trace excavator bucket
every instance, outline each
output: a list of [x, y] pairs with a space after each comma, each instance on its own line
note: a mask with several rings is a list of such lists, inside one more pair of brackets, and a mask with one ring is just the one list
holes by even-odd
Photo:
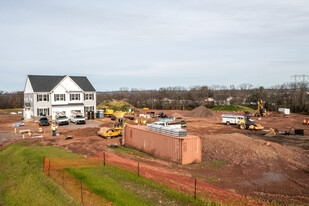
[[270, 137], [277, 136], [279, 133], [278, 129], [276, 129], [270, 128], [270, 131], [269, 132], [265, 134], [265, 136]]

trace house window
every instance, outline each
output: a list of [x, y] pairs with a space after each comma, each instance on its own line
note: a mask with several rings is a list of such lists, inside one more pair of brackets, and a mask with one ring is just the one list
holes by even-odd
[[92, 93], [88, 94], [85, 94], [84, 96], [84, 100], [94, 100], [94, 94]]
[[86, 106], [85, 105], [84, 110], [86, 114], [88, 111], [94, 111], [94, 106]]
[[37, 116], [48, 116], [49, 114], [49, 108], [38, 108], [37, 111]]
[[37, 94], [37, 101], [40, 102], [48, 102], [49, 100], [49, 94]]
[[65, 94], [54, 94], [54, 100], [57, 101], [65, 101]]
[[80, 94], [70, 94], [70, 98], [71, 102], [73, 100], [80, 100]]

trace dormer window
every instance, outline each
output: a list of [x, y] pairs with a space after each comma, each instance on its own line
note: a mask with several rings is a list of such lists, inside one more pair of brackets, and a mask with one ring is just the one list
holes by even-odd
[[72, 101], [76, 100], [80, 100], [80, 94], [70, 94], [70, 100]]

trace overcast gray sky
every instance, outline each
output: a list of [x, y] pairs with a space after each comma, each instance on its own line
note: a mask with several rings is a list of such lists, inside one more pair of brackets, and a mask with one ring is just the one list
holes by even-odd
[[169, 86], [220, 85], [238, 85], [249, 82], [255, 86], [268, 86], [291, 81], [291, 74], [308, 74], [309, 68], [309, 0], [254, 0], [246, 1], [224, 0], [125, 0], [121, 1], [117, 0], [54, 0], [50, 1], [36, 0], [0, 0], [0, 69], [1, 73], [0, 90], [9, 91], [23, 90], [27, 74], [72, 75], [86, 75], [98, 91], [117, 90], [122, 87], [152, 89]]

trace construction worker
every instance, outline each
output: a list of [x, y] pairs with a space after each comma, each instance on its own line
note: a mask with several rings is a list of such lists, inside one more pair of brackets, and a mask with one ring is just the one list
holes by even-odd
[[56, 136], [56, 132], [57, 128], [53, 123], [51, 126], [52, 136]]
[[144, 125], [147, 125], [145, 124], [147, 123], [145, 119], [143, 122]]
[[307, 124], [307, 120], [305, 118], [303, 121], [304, 126], [305, 125]]
[[138, 125], [138, 119], [135, 120], [136, 125]]

